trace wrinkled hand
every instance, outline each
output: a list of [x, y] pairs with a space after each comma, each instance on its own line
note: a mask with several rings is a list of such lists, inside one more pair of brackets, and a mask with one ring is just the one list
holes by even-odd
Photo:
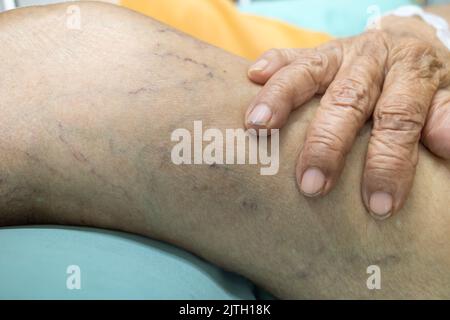
[[358, 132], [369, 118], [373, 116], [373, 127], [367, 153], [362, 185], [363, 201], [373, 216], [380, 219], [386, 218], [402, 207], [411, 188], [418, 159], [418, 146], [420, 139], [437, 156], [450, 159], [450, 123], [449, 52], [434, 36], [434, 30], [429, 30], [429, 40], [416, 36], [429, 26], [416, 19], [413, 24], [422, 30], [416, 33], [409, 27], [410, 33], [402, 31], [398, 33], [385, 30], [370, 31], [353, 38], [333, 41], [315, 49], [274, 49], [265, 53], [249, 69], [249, 78], [254, 82], [265, 85], [251, 104], [246, 114], [246, 127], [251, 128], [282, 128], [287, 121], [291, 112], [309, 100], [316, 94], [323, 94], [318, 112], [309, 127], [297, 166], [297, 180], [301, 191], [308, 196], [325, 195], [333, 188], [343, 168], [346, 155], [350, 150]]

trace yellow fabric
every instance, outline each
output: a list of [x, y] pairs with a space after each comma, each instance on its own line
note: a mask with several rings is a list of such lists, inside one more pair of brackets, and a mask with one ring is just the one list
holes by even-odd
[[121, 4], [129, 8], [140, 12], [204, 41], [236, 54], [253, 60], [265, 51], [271, 48], [304, 47], [313, 47], [332, 39], [329, 35], [321, 33], [303, 30], [282, 22], [266, 18], [244, 14], [239, 12], [231, 0], [121, 0]]

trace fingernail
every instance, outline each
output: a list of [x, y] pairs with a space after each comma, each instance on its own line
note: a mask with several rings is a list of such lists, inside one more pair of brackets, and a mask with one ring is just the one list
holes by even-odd
[[372, 214], [373, 217], [380, 220], [388, 218], [391, 214], [392, 212], [393, 200], [392, 196], [388, 193], [384, 192], [376, 192], [371, 195], [369, 202], [370, 210]]
[[251, 73], [256, 72], [260, 72], [264, 70], [267, 66], [269, 62], [267, 60], [263, 59], [262, 59], [260, 60], [259, 60], [252, 65], [250, 67], [248, 72]]
[[316, 168], [310, 168], [305, 171], [302, 178], [300, 188], [303, 193], [308, 196], [313, 196], [317, 195], [321, 192], [324, 187], [325, 183], [325, 176], [320, 169]]
[[254, 107], [248, 118], [249, 123], [254, 125], [258, 125], [262, 126], [267, 124], [270, 120], [272, 116], [272, 112], [270, 108], [265, 104], [259, 104]]

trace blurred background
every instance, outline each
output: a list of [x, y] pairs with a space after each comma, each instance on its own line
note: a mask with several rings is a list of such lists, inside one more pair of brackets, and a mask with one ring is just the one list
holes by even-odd
[[[378, 9], [382, 13], [402, 5], [411, 4], [429, 5], [433, 4], [450, 3], [450, 0], [233, 0], [242, 12], [278, 19], [300, 27], [328, 33], [334, 36], [348, 36], [360, 33], [364, 28], [367, 21], [367, 17], [372, 14], [376, 14]], [[24, 6], [61, 2], [61, 0], [0, 0], [0, 10], [3, 10], [10, 5]], [[140, 0], [150, 2], [153, 0]]]

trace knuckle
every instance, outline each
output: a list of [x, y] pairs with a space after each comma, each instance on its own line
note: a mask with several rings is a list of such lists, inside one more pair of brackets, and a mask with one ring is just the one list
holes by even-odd
[[284, 61], [284, 57], [282, 54], [280, 49], [272, 48], [265, 52], [262, 56], [264, 58], [272, 61], [276, 60], [280, 61]]
[[342, 61], [342, 55], [344, 51], [346, 40], [344, 39], [336, 39], [338, 40], [333, 40], [329, 41], [324, 44], [321, 45], [315, 49], [313, 49], [323, 54], [332, 60], [333, 63], [340, 65]]
[[394, 62], [400, 62], [404, 65], [407, 65], [410, 72], [416, 79], [428, 79], [437, 78], [439, 71], [443, 68], [444, 64], [439, 59], [436, 49], [426, 42], [416, 39], [408, 39], [407, 41], [403, 42], [393, 50], [393, 58]]
[[[290, 52], [294, 49], [285, 49], [284, 53], [280, 54], [284, 57], [279, 59], [285, 59], [280, 63], [285, 65], [282, 72], [278, 78], [283, 78], [280, 83], [284, 88], [289, 87], [287, 88], [297, 89], [297, 92], [302, 91], [298, 88], [304, 89], [304, 80], [308, 83], [307, 87], [312, 86], [309, 89], [315, 93], [319, 91], [326, 91], [321, 89], [323, 81], [324, 74], [328, 67], [329, 62], [326, 54], [314, 49], [301, 49], [300, 51]], [[285, 64], [290, 61], [289, 65]], [[295, 95], [293, 91], [291, 95]]]
[[418, 137], [412, 138], [410, 134], [398, 135], [391, 134], [393, 133], [373, 130], [369, 145], [367, 156], [369, 168], [397, 171], [405, 170], [409, 171], [416, 166], [418, 158]]
[[358, 54], [370, 58], [379, 63], [378, 58], [386, 58], [388, 50], [388, 47], [386, 39], [389, 37], [385, 31], [381, 30], [370, 30], [358, 36], [358, 41], [355, 42], [349, 47], [353, 50]]
[[420, 40], [416, 39], [411, 39], [406, 43], [406, 47], [403, 49], [407, 49], [406, 54], [410, 54], [409, 55], [412, 59], [416, 59], [433, 57], [437, 57], [436, 50], [429, 44]]
[[[414, 175], [415, 169], [410, 167], [391, 165], [388, 166], [384, 164], [381, 159], [375, 159], [372, 161], [367, 162], [364, 172], [364, 178], [365, 182], [370, 184], [376, 189], [383, 189], [387, 186], [393, 187], [393, 194], [400, 190], [404, 190], [405, 185], [411, 184]], [[384, 161], [391, 161], [389, 158]]]
[[290, 81], [287, 77], [283, 76], [284, 77], [279, 77], [274, 81], [270, 82], [270, 94], [277, 94], [275, 95], [284, 94], [290, 94], [292, 90], [292, 85]]
[[417, 164], [417, 148], [415, 147], [413, 153], [405, 147], [399, 149], [398, 145], [388, 144], [383, 139], [376, 139], [372, 138], [369, 147], [367, 157], [365, 173], [376, 180], [379, 180], [383, 178], [392, 179], [401, 179], [408, 178], [413, 174]]
[[374, 121], [374, 131], [394, 130], [395, 131], [405, 132], [415, 138], [419, 135], [424, 125], [426, 116], [426, 111], [421, 102], [417, 101], [406, 95], [397, 95], [397, 96], [389, 99], [389, 101], [385, 101], [384, 106], [376, 108], [376, 109], [373, 115]]
[[360, 81], [355, 79], [349, 78], [344, 79], [336, 80], [333, 84], [330, 89], [332, 95], [338, 99], [341, 98], [345, 100], [349, 99], [353, 100], [359, 101], [367, 96], [368, 90], [367, 86]]
[[273, 48], [269, 50], [264, 54], [264, 57], [271, 60], [275, 60], [279, 61], [284, 64], [288, 63], [290, 61], [294, 60], [295, 53], [294, 49], [281, 49]]
[[320, 51], [321, 50], [314, 49], [310, 49], [308, 50], [304, 50], [301, 55], [301, 56], [297, 58], [295, 62], [297, 64], [296, 65], [305, 67], [310, 68], [322, 68], [327, 67], [329, 62], [328, 57], [325, 53]]
[[324, 105], [329, 105], [333, 108], [337, 107], [349, 108], [355, 111], [358, 119], [362, 118], [366, 118], [368, 110], [369, 97], [369, 88], [362, 82], [355, 79], [348, 78], [344, 79], [336, 80], [335, 81], [328, 90], [325, 98], [327, 103]]
[[320, 125], [315, 125], [310, 132], [307, 138], [305, 146], [305, 150], [311, 154], [314, 154], [325, 159], [329, 159], [330, 156], [334, 156], [334, 158], [343, 159], [348, 150], [346, 150], [345, 145], [344, 139], [330, 126]]
[[268, 84], [264, 94], [266, 98], [271, 100], [275, 102], [274, 105], [292, 105], [294, 100], [295, 100], [295, 96], [296, 92], [295, 87], [291, 79], [290, 80], [288, 76], [279, 77], [275, 79]]
[[315, 49], [309, 49], [302, 52], [301, 56], [296, 58], [293, 63], [292, 66], [302, 73], [307, 74], [310, 79], [318, 86], [325, 81], [322, 80], [325, 70], [328, 70], [330, 63], [328, 56], [325, 53]]
[[371, 29], [373, 30], [369, 30], [361, 35], [362, 38], [367, 42], [374, 43], [374, 42], [378, 44], [380, 43], [384, 43], [386, 42], [386, 38], [389, 37], [389, 33], [384, 30], [378, 29]]

